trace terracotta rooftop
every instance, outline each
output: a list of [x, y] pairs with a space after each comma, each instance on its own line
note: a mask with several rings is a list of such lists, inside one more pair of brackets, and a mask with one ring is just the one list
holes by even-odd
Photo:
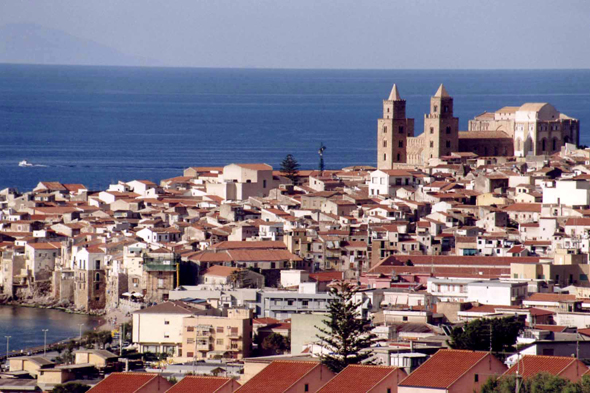
[[92, 393], [132, 393], [140, 391], [141, 388], [155, 378], [162, 378], [156, 374], [140, 373], [113, 373], [101, 381], [87, 392]]
[[236, 391], [242, 393], [277, 393], [287, 391], [290, 387], [316, 367], [322, 366], [316, 362], [290, 361], [274, 361], [257, 374]]
[[196, 392], [203, 393], [212, 393], [220, 391], [228, 384], [237, 383], [230, 378], [220, 377], [196, 376], [185, 376], [182, 380], [175, 384], [172, 388], [168, 389], [165, 393], [192, 393]]
[[396, 373], [397, 367], [380, 366], [370, 365], [350, 365], [342, 371], [319, 390], [318, 393], [362, 393], [371, 391], [378, 383], [393, 373]]
[[457, 350], [451, 350], [441, 349], [399, 384], [399, 386], [416, 387], [433, 388], [444, 389], [449, 387], [468, 371], [487, 356], [491, 356], [488, 352]]
[[575, 358], [569, 357], [530, 355], [525, 355], [520, 360], [504, 373], [504, 375], [512, 375], [518, 373], [525, 378], [531, 377], [539, 373], [544, 372], [557, 376], [558, 376], [569, 366], [579, 361], [580, 372], [577, 375], [581, 375], [589, 369], [582, 362]]

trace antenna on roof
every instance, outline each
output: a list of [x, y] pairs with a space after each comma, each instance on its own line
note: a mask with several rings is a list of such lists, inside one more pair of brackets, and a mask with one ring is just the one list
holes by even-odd
[[319, 170], [322, 174], [324, 170], [324, 163], [323, 154], [327, 147], [323, 145], [323, 142], [322, 142], [318, 151], [319, 156], [320, 156], [319, 166]]

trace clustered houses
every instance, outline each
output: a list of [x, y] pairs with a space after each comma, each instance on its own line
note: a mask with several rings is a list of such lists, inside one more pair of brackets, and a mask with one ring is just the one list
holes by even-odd
[[[233, 164], [222, 167], [197, 167], [185, 169], [183, 175], [156, 183], [140, 180], [113, 184], [103, 191], [92, 191], [82, 185], [42, 182], [29, 193], [10, 189], [0, 190], [0, 286], [5, 297], [64, 305], [90, 313], [116, 308], [133, 313], [133, 342], [141, 351], [167, 354], [176, 363], [198, 362], [204, 368], [208, 361], [243, 362], [243, 390], [262, 391], [248, 365], [248, 357], [259, 352], [263, 339], [273, 333], [289, 337], [291, 353], [313, 362], [300, 367], [302, 374], [289, 385], [276, 388], [284, 392], [309, 377], [304, 391], [327, 390], [342, 383], [313, 363], [321, 352], [316, 334], [331, 301], [330, 287], [343, 279], [356, 286], [361, 316], [371, 318], [382, 343], [373, 350], [382, 366], [403, 368], [408, 377], [386, 368], [374, 374], [375, 378], [398, 381], [386, 391], [469, 391], [488, 376], [505, 374], [507, 367], [486, 353], [461, 354], [445, 351], [447, 328], [479, 318], [517, 316], [526, 322], [526, 330], [519, 339], [527, 356], [550, 355], [571, 356], [572, 346], [581, 336], [590, 337], [590, 264], [590, 152], [568, 143], [577, 139], [578, 125], [545, 105], [521, 107], [480, 116], [470, 124], [470, 133], [484, 133], [501, 124], [516, 141], [512, 151], [549, 151], [544, 156], [479, 156], [473, 152], [456, 152], [455, 140], [431, 157], [424, 156], [430, 136], [413, 138], [413, 121], [405, 118], [405, 104], [395, 88], [379, 123], [382, 148], [392, 149], [385, 139], [394, 129], [396, 138], [412, 144], [406, 152], [398, 143], [393, 152], [400, 157], [378, 167], [358, 166], [331, 171], [301, 171], [296, 185], [266, 164]], [[429, 118], [437, 135], [457, 135], [451, 100], [443, 86], [435, 96]], [[537, 137], [534, 130], [555, 134], [569, 132], [572, 140], [560, 136], [558, 146]], [[523, 110], [538, 114], [537, 123], [524, 130], [518, 122]], [[580, 359], [590, 360], [590, 346], [581, 342], [577, 350]], [[442, 378], [432, 377], [443, 364], [457, 365]], [[261, 359], [252, 369], [274, 367]], [[351, 376], [362, 374], [364, 369], [349, 370]], [[419, 156], [411, 152], [420, 147], [425, 149]], [[402, 163], [408, 161], [424, 161], [423, 165]]]

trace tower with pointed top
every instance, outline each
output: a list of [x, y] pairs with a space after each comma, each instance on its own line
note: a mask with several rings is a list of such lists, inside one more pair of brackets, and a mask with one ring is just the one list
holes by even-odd
[[378, 120], [378, 134], [377, 138], [378, 146], [378, 150], [377, 165], [379, 169], [392, 169], [396, 163], [405, 163], [407, 158], [407, 136], [414, 136], [414, 119], [406, 119], [406, 101], [401, 98], [396, 85], [394, 84], [388, 99], [383, 101], [383, 117]]
[[458, 142], [459, 120], [453, 116], [453, 99], [446, 90], [442, 83], [433, 97], [431, 97], [430, 110], [430, 114], [425, 114], [422, 155], [422, 162], [427, 163], [430, 158], [438, 158], [449, 155], [452, 152], [459, 152]]

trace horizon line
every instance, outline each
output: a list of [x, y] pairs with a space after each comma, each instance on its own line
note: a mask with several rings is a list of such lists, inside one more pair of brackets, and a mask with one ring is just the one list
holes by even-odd
[[255, 66], [247, 67], [216, 67], [212, 66], [156, 65], [135, 65], [81, 64], [73, 64], [57, 63], [53, 64], [35, 63], [5, 62], [0, 62], [0, 66], [36, 66], [59, 67], [79, 67], [130, 68], [172, 69], [190, 69], [213, 70], [256, 70], [279, 71], [589, 71], [590, 67], [584, 68], [331, 68], [327, 67], [325, 68], [303, 67], [299, 68], [285, 67], [259, 67]]

